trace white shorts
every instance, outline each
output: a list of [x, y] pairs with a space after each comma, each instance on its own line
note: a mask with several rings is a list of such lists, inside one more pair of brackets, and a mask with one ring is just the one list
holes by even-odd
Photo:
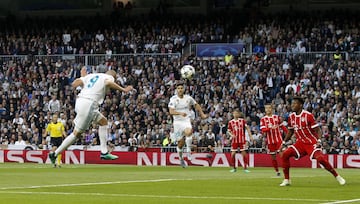
[[187, 127], [188, 128], [192, 129], [192, 126], [190, 121], [174, 121], [173, 125], [174, 127], [174, 134], [173, 134], [171, 139], [173, 142], [181, 140], [184, 136], [184, 131]]
[[99, 111], [99, 107], [98, 103], [90, 99], [78, 97], [76, 101], [75, 106], [75, 111], [77, 114], [74, 120], [75, 127], [73, 128], [78, 132], [83, 132], [87, 130], [90, 126], [92, 122], [96, 122], [97, 123], [100, 119], [104, 117]]

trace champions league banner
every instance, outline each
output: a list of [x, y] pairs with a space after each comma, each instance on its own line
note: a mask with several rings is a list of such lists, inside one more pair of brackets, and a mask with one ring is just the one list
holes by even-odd
[[236, 43], [217, 43], [215, 44], [197, 44], [196, 47], [196, 56], [201, 57], [221, 57], [225, 56], [227, 52], [229, 52], [233, 55], [238, 55], [243, 50], [244, 46], [244, 44]]

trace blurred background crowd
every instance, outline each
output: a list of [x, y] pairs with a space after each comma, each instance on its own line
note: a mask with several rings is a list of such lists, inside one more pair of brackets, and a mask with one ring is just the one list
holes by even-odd
[[[297, 95], [305, 97], [304, 109], [313, 112], [323, 131], [323, 147], [325, 152], [333, 154], [360, 154], [360, 93], [359, 74], [360, 57], [358, 52], [360, 47], [359, 14], [340, 10], [317, 12], [286, 12], [274, 14], [238, 15], [230, 12], [205, 17], [200, 15], [170, 15], [153, 11], [148, 15], [118, 19], [116, 12], [108, 16], [73, 17], [34, 18], [28, 17], [22, 20], [14, 18], [1, 20], [0, 37], [0, 55], [13, 56], [22, 55], [29, 56], [24, 58], [9, 58], [0, 64], [0, 119], [0, 141], [4, 148], [10, 144], [31, 144], [44, 149], [48, 148], [49, 137], [44, 131], [54, 113], [59, 115], [60, 122], [64, 123], [67, 132], [72, 132], [74, 115], [74, 106], [78, 89], [71, 88], [71, 82], [80, 75], [80, 71], [84, 64], [74, 59], [56, 58], [51, 56], [62, 54], [101, 54], [106, 56], [105, 60], [101, 61], [96, 65], [88, 66], [88, 72], [103, 72], [109, 69], [115, 70], [118, 74], [117, 83], [124, 85], [132, 85], [138, 90], [127, 94], [112, 91], [107, 95], [101, 110], [109, 120], [108, 144], [112, 147], [121, 147], [135, 152], [138, 148], [167, 147], [172, 145], [169, 138], [172, 133], [172, 120], [167, 107], [170, 98], [174, 93], [174, 83], [180, 79], [179, 72], [181, 65], [190, 64], [196, 68], [196, 76], [191, 80], [187, 81], [186, 90], [203, 108], [210, 115], [207, 120], [194, 119], [194, 151], [213, 151], [222, 152], [230, 143], [226, 130], [233, 108], [240, 108], [247, 120], [256, 141], [250, 146], [260, 152], [266, 152], [264, 136], [260, 133], [259, 124], [260, 119], [264, 114], [264, 104], [272, 102], [276, 113], [286, 121], [290, 111], [291, 96]], [[215, 58], [197, 57], [192, 53], [184, 53], [184, 49], [194, 43], [246, 43], [246, 50], [239, 50], [238, 54]], [[97, 127], [93, 126], [76, 143], [80, 145], [99, 145]], [[332, 53], [328, 55], [319, 55], [310, 62], [305, 63], [304, 54], [315, 51]], [[141, 53], [180, 53], [179, 57], [164, 55], [142, 56]], [[31, 58], [35, 55], [48, 55], [42, 60]], [[118, 54], [130, 54], [122, 58], [112, 57]]]

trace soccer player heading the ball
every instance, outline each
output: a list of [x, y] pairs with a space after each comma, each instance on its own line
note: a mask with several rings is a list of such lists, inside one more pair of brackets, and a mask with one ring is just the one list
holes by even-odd
[[123, 87], [119, 85], [115, 82], [116, 76], [116, 71], [110, 70], [105, 73], [88, 74], [88, 75], [82, 73], [82, 77], [76, 79], [72, 84], [73, 89], [79, 86], [83, 87], [78, 95], [75, 106], [75, 110], [77, 114], [74, 120], [75, 127], [73, 131], [62, 143], [56, 150], [55, 152], [50, 152], [49, 157], [52, 163], [55, 164], [56, 157], [59, 154], [75, 142], [77, 138], [81, 136], [81, 134], [89, 128], [93, 121], [100, 125], [99, 126], [99, 136], [101, 152], [100, 158], [107, 160], [113, 160], [119, 158], [115, 155], [113, 155], [108, 152], [106, 141], [108, 120], [107, 122], [106, 117], [99, 112], [99, 106], [103, 103], [106, 92], [109, 89], [113, 89], [121, 91], [126, 92], [133, 90], [132, 86]]
[[296, 137], [296, 141], [294, 145], [290, 145], [282, 154], [284, 179], [280, 186], [286, 186], [290, 185], [290, 177], [289, 172], [290, 166], [290, 162], [289, 160], [291, 157], [300, 158], [306, 155], [310, 155], [310, 159], [316, 159], [318, 163], [319, 163], [336, 178], [340, 185], [344, 185], [346, 182], [335, 170], [325, 157], [321, 150], [321, 131], [318, 124], [316, 122], [313, 114], [303, 109], [303, 105], [304, 101], [301, 97], [293, 97], [291, 104], [291, 108], [294, 112], [289, 115], [288, 124], [288, 130], [289, 130], [284, 139], [284, 145], [290, 138], [294, 133]]
[[174, 131], [173, 138], [171, 138], [171, 141], [177, 141], [177, 151], [179, 154], [180, 163], [183, 168], [186, 168], [185, 162], [183, 156], [183, 148], [185, 142], [186, 144], [188, 155], [188, 160], [191, 160], [192, 131], [191, 117], [190, 107], [191, 109], [192, 105], [199, 114], [202, 119], [206, 119], [207, 115], [203, 112], [201, 107], [191, 96], [184, 94], [185, 90], [184, 84], [179, 81], [176, 85], [176, 94], [171, 97], [168, 105], [169, 109], [169, 113], [173, 116], [173, 123]]

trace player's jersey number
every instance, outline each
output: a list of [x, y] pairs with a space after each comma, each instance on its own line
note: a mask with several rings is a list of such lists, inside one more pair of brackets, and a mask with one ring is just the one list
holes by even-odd
[[97, 75], [93, 77], [89, 80], [88, 86], [87, 84], [87, 88], [89, 88], [93, 87], [96, 82], [99, 78], [99, 76]]

